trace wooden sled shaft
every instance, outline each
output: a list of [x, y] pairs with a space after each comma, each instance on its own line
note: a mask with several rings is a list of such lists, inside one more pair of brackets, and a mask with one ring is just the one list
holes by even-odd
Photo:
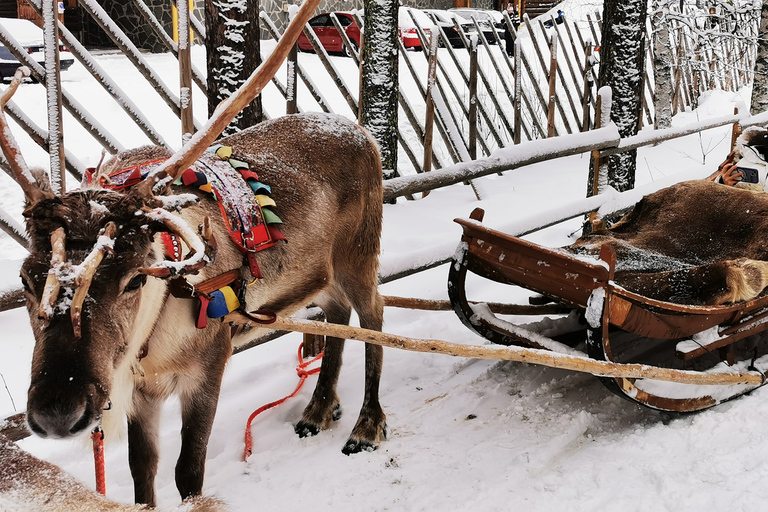
[[[363, 341], [367, 343], [411, 351], [481, 359], [490, 359], [522, 362], [569, 370], [589, 373], [602, 377], [616, 377], [658, 380], [662, 381], [701, 385], [749, 385], [758, 386], [764, 383], [764, 376], [758, 372], [706, 373], [662, 368], [640, 364], [623, 364], [594, 360], [588, 357], [568, 355], [549, 351], [516, 347], [466, 345], [431, 339], [419, 339], [400, 336], [356, 327], [306, 320], [277, 317], [268, 327], [272, 329], [277, 329]], [[240, 325], [267, 320], [259, 315], [251, 316], [235, 310], [223, 319]]]

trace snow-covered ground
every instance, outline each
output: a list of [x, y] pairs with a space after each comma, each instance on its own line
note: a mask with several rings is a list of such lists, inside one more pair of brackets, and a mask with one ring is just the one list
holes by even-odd
[[[315, 385], [313, 376], [298, 396], [254, 421], [254, 453], [247, 463], [242, 461], [244, 424], [253, 409], [291, 393], [298, 380], [294, 370], [300, 335], [293, 334], [233, 357], [226, 373], [208, 454], [204, 492], [221, 498], [234, 510], [322, 511], [589, 510], [644, 511], [673, 510], [760, 510], [768, 497], [768, 433], [768, 390], [763, 389], [710, 410], [672, 420], [612, 395], [592, 376], [524, 364], [464, 359], [386, 349], [381, 394], [391, 436], [377, 451], [347, 457], [340, 452], [357, 416], [363, 394], [363, 344], [348, 341], [338, 390], [346, 413], [334, 428], [313, 438], [299, 439], [292, 430]], [[478, 205], [486, 210], [485, 223], [499, 229], [519, 218], [535, 216], [585, 195], [588, 155], [554, 160], [475, 181], [484, 200], [478, 202], [470, 187], [461, 184], [435, 191], [425, 199], [385, 206], [382, 261], [384, 266], [451, 252], [459, 240], [460, 229], [451, 219], [466, 216]], [[638, 186], [656, 180], [679, 181], [707, 176], [727, 153], [731, 133], [726, 126], [638, 151]], [[33, 339], [24, 309], [0, 313], [0, 326], [5, 332], [0, 360], [0, 419], [24, 409]], [[448, 312], [425, 312], [387, 308], [385, 315], [386, 332], [470, 344], [484, 343]], [[90, 487], [94, 486], [93, 462], [88, 443], [29, 439], [20, 443], [25, 450], [59, 465]], [[157, 483], [161, 508], [174, 508], [179, 499], [172, 476], [179, 445], [179, 404], [171, 400], [163, 410], [160, 466]], [[106, 448], [107, 496], [126, 503], [133, 501], [132, 483], [127, 463], [126, 441], [114, 439]], [[382, 294], [446, 299], [447, 268], [443, 266], [381, 287]], [[674, 122], [678, 126], [732, 113], [734, 104], [743, 104], [750, 91], [739, 94], [716, 92], [706, 95], [698, 111], [679, 115]], [[68, 90], [86, 97], [90, 108], [106, 111], [114, 108], [77, 65], [63, 75]], [[18, 268], [24, 251], [5, 238], [0, 242], [0, 282], [3, 288], [18, 287]], [[469, 297], [491, 301], [524, 302], [524, 291], [473, 280], [469, 284]], [[527, 237], [550, 247], [567, 244], [580, 225], [577, 219]], [[65, 126], [67, 148], [90, 165], [100, 156], [71, 122]], [[20, 221], [21, 196], [14, 184], [2, 176], [0, 206]], [[17, 95], [42, 98], [27, 113], [44, 123], [43, 88], [27, 83]], [[127, 147], [144, 143], [141, 134], [123, 122], [110, 125]], [[143, 112], [168, 109], [142, 92], [144, 86], [135, 81], [130, 87]], [[99, 62], [119, 77], [127, 77], [129, 66], [117, 55], [100, 56]], [[167, 73], [169, 58], [150, 55], [150, 65]], [[161, 125], [169, 141], [179, 132], [173, 121]], [[27, 143], [23, 149], [32, 162], [46, 163]], [[312, 56], [301, 54], [309, 70], [319, 66]], [[349, 59], [333, 58], [343, 66]]]

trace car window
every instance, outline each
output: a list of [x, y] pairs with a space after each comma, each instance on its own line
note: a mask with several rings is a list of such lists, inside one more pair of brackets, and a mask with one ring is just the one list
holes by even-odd
[[449, 23], [449, 20], [445, 18], [442, 14], [435, 11], [423, 11], [429, 15], [434, 16], [434, 17], [438, 22], [445, 23]]
[[1, 59], [10, 60], [16, 60], [14, 56], [12, 54], [9, 49], [4, 46], [0, 46], [0, 57]]
[[347, 15], [336, 13], [336, 16], [342, 27], [346, 27], [351, 25], [353, 23], [353, 19]]
[[312, 27], [328, 27], [333, 25], [330, 18], [329, 14], [324, 14], [314, 18], [309, 21], [309, 25]]
[[474, 16], [478, 21], [487, 21], [491, 20], [490, 16], [486, 13], [479, 11], [453, 11], [458, 15], [470, 21]]

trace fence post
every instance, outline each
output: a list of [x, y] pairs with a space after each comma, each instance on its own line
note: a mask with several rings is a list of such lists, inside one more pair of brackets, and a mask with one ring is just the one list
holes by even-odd
[[[599, 129], [604, 125], [603, 121], [609, 119], [611, 106], [609, 101], [604, 103], [603, 95], [598, 91], [595, 116], [595, 129]], [[599, 150], [593, 150], [591, 154], [593, 159], [592, 190], [591, 196], [595, 196], [599, 194], [600, 169], [602, 164]], [[604, 228], [605, 224], [599, 217], [597, 211], [590, 212], [589, 219], [590, 228], [592, 232]]]
[[474, 40], [470, 47], [469, 105], [469, 145], [468, 150], [472, 160], [477, 159], [477, 104], [478, 100], [477, 95], [478, 59], [478, 47]]
[[42, 7], [44, 24], [44, 52], [46, 61], [55, 65], [46, 67], [45, 83], [48, 112], [48, 143], [50, 163], [50, 180], [53, 191], [58, 194], [66, 193], [66, 179], [63, 136], [62, 99], [60, 72], [58, 24], [53, 0], [43, 1]]
[[[518, 145], [521, 141], [521, 135], [522, 119], [521, 115], [522, 111], [521, 105], [522, 89], [522, 83], [521, 56], [522, 49], [518, 38], [514, 43], [514, 54], [515, 62], [514, 69], [515, 77], [514, 118], [514, 126], [513, 143]], [[508, 16], [506, 12], [504, 16]]]
[[195, 131], [192, 103], [192, 68], [190, 48], [189, 7], [187, 0], [180, 0], [177, 2], [178, 20], [178, 56], [180, 79], [180, 113], [182, 136], [182, 142], [185, 142], [187, 137], [191, 136]]
[[[740, 135], [742, 131], [741, 126], [739, 122], [735, 122], [732, 127], [732, 135], [731, 140], [730, 151], [733, 151], [737, 139]], [[739, 111], [738, 107], [734, 107], [734, 115], [738, 115]]]
[[[434, 116], [434, 109], [433, 90], [435, 86], [437, 62], [438, 34], [432, 31], [430, 40], [426, 96], [426, 111], [424, 135], [424, 143], [423, 172], [427, 172], [431, 171], [432, 165], [432, 151]], [[428, 195], [429, 191], [422, 192], [422, 198]], [[470, 148], [472, 143], [470, 140]]]
[[547, 116], [547, 138], [555, 136], [555, 110], [556, 88], [557, 50], [557, 39], [553, 37], [550, 47], [550, 52], [551, 56], [549, 74], [549, 100]]
[[298, 44], [295, 42], [289, 53], [287, 60], [286, 95], [286, 114], [293, 114], [298, 113], [297, 92], [297, 66]]
[[582, 117], [583, 121], [581, 129], [582, 132], [589, 130], [590, 120], [589, 112], [590, 106], [590, 99], [593, 80], [590, 80], [592, 72], [590, 58], [592, 51], [592, 46], [591, 42], [587, 42], [585, 46], [585, 61], [583, 77], [584, 93], [581, 99], [582, 101]]

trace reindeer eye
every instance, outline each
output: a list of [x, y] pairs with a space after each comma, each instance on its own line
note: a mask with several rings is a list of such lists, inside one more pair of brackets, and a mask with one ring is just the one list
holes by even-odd
[[33, 293], [30, 285], [27, 279], [24, 275], [19, 276], [21, 279], [24, 291], [30, 294], [32, 294]]
[[147, 279], [146, 274], [139, 274], [132, 278], [126, 286], [123, 293], [134, 291], [142, 287], [146, 283]]

